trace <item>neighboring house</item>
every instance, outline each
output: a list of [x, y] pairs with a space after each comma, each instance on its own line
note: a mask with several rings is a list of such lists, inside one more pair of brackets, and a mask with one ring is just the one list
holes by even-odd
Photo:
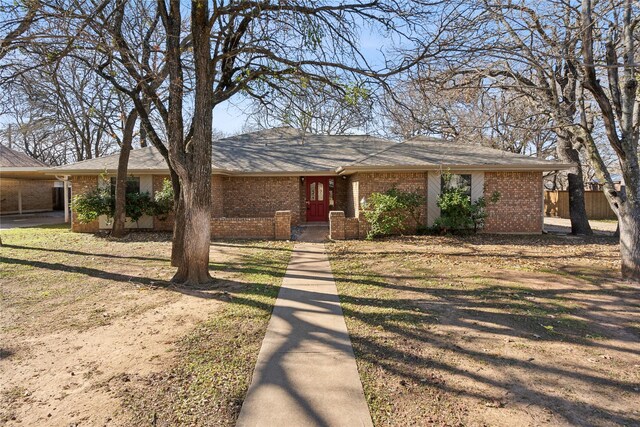
[[[302, 135], [292, 128], [277, 128], [214, 141], [212, 164], [212, 217], [211, 228], [213, 237], [263, 238], [290, 237], [290, 226], [316, 222], [328, 222], [331, 214], [331, 233], [333, 238], [359, 238], [367, 234], [361, 208], [371, 193], [385, 191], [393, 187], [403, 190], [417, 191], [427, 198], [422, 213], [426, 223], [431, 224], [440, 215], [436, 202], [441, 190], [441, 173], [447, 171], [458, 176], [457, 181], [467, 186], [473, 200], [496, 191], [501, 193], [499, 203], [489, 206], [485, 231], [492, 233], [541, 233], [543, 225], [543, 198], [542, 171], [565, 169], [567, 165], [473, 145], [463, 145], [427, 138], [417, 138], [400, 143], [363, 135], [342, 135], [338, 136]], [[116, 174], [118, 159], [117, 155], [52, 168], [52, 173], [71, 176], [75, 195], [109, 182], [104, 180]], [[128, 167], [138, 191], [158, 192], [169, 172], [164, 159], [154, 147], [132, 150]], [[146, 218], [128, 226], [159, 230], [171, 230], [173, 219]], [[72, 230], [90, 232], [109, 227], [104, 218], [91, 224], [72, 223]]]
[[55, 189], [57, 181], [51, 176], [45, 175], [44, 170], [49, 167], [42, 162], [32, 158], [25, 154], [0, 145], [0, 214], [18, 214], [51, 211], [56, 207], [56, 199], [61, 192]]

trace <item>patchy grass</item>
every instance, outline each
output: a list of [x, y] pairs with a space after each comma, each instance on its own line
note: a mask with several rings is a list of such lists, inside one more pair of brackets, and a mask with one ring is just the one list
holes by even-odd
[[370, 410], [375, 425], [640, 425], [640, 336], [637, 325], [640, 320], [640, 293], [637, 288], [619, 281], [618, 245], [612, 238], [566, 238], [558, 236], [481, 236], [400, 238], [371, 242], [359, 241], [330, 243], [328, 249]]
[[243, 256], [240, 262], [232, 264], [217, 264], [215, 269], [243, 277], [250, 284], [241, 286], [231, 285], [223, 298], [228, 301], [216, 316], [201, 324], [178, 344], [178, 360], [173, 369], [147, 378], [141, 382], [143, 387], [124, 390], [125, 399], [134, 416], [129, 421], [131, 425], [213, 425], [217, 426], [234, 425], [249, 385], [251, 376], [289, 257], [289, 246], [280, 245], [265, 250], [259, 246], [252, 252]]
[[0, 248], [1, 335], [0, 368], [3, 379], [0, 392], [0, 421], [25, 425], [81, 423], [95, 425], [112, 423], [132, 425], [233, 425], [245, 394], [270, 314], [291, 253], [292, 244], [287, 242], [213, 242], [211, 248], [211, 272], [215, 279], [212, 284], [195, 288], [177, 287], [168, 282], [174, 270], [170, 265], [170, 236], [162, 233], [135, 233], [120, 241], [93, 235], [72, 233], [60, 226], [2, 230], [4, 246]]

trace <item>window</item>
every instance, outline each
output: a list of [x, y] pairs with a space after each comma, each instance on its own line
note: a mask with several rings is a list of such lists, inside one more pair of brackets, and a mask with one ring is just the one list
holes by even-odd
[[457, 188], [462, 190], [467, 196], [471, 197], [471, 174], [443, 174], [441, 178], [441, 193], [448, 189], [452, 189]]
[[310, 201], [316, 201], [316, 183], [314, 182], [310, 184], [310, 189], [309, 194], [310, 192], [310, 198], [309, 196]]
[[318, 182], [318, 193], [317, 200], [320, 201], [324, 201], [324, 184], [320, 182]]
[[[136, 193], [140, 193], [140, 177], [128, 177], [127, 179], [126, 194]], [[111, 193], [112, 197], [115, 197], [116, 179], [115, 177], [111, 177], [110, 184], [111, 182]]]
[[329, 205], [331, 209], [333, 208], [335, 204], [334, 201], [334, 194], [335, 180], [332, 178], [330, 178], [329, 181]]

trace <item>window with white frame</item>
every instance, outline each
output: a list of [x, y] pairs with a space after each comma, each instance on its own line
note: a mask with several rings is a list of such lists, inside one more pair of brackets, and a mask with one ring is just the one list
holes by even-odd
[[462, 190], [465, 194], [471, 197], [471, 188], [472, 174], [443, 174], [441, 177], [441, 193], [451, 189], [458, 189]]

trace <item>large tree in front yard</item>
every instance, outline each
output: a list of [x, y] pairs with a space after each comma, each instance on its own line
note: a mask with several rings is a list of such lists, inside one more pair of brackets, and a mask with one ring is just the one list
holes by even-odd
[[[445, 27], [460, 14], [455, 13], [433, 20], [428, 5], [412, 1], [333, 2], [329, 1], [213, 1], [193, 0], [187, 4], [178, 0], [115, 0], [100, 9], [104, 2], [92, 1], [67, 5], [75, 12], [55, 17], [63, 23], [60, 28], [83, 28], [80, 33], [67, 34], [72, 40], [74, 57], [83, 58], [85, 52], [98, 53], [97, 59], [86, 59], [102, 77], [131, 98], [148, 139], [164, 154], [171, 172], [176, 196], [176, 220], [174, 231], [172, 262], [178, 269], [174, 278], [175, 282], [195, 284], [208, 281], [211, 199], [211, 164], [213, 109], [224, 102], [239, 96], [262, 97], [283, 91], [296, 82], [327, 85], [346, 94], [349, 88], [365, 83], [384, 88], [388, 78], [409, 68], [430, 52], [438, 50], [438, 40], [447, 33]], [[377, 37], [390, 48], [393, 39], [392, 54], [381, 55], [373, 61], [363, 53], [361, 37]], [[414, 49], [420, 40], [432, 33], [434, 42], [425, 48]], [[67, 24], [72, 19], [90, 23], [85, 28], [80, 24]], [[146, 55], [144, 45], [153, 47]]]
[[[637, 3], [629, 0], [619, 2], [594, 4], [591, 0], [581, 0], [581, 38], [583, 58], [582, 65], [582, 85], [592, 96], [601, 114], [608, 142], [617, 156], [626, 191], [622, 193], [616, 190], [609, 170], [604, 162], [601, 150], [590, 135], [585, 134], [583, 140], [591, 163], [604, 186], [606, 196], [619, 221], [620, 243], [623, 277], [635, 281], [640, 281], [640, 165], [638, 159], [638, 142], [640, 131], [640, 98], [638, 94], [638, 75], [640, 71], [638, 45], [638, 29], [640, 9]], [[601, 86], [601, 79], [607, 82], [606, 87]]]

